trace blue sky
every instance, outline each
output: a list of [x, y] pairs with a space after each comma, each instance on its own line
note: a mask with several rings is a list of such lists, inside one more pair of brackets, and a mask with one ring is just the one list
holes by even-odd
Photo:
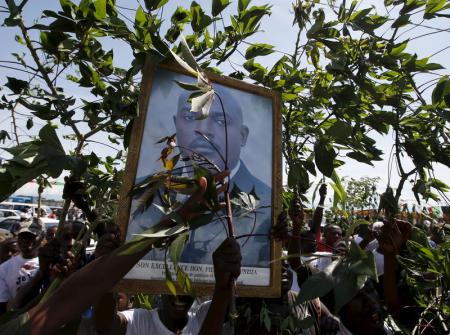
[[[252, 4], [259, 4], [268, 3], [272, 4], [272, 15], [262, 23], [260, 32], [249, 41], [262, 42], [274, 45], [278, 51], [288, 53], [292, 52], [296, 36], [296, 30], [292, 25], [293, 18], [291, 1], [283, 0], [252, 1]], [[386, 187], [388, 172], [388, 155], [391, 149], [393, 141], [390, 135], [382, 137], [374, 133], [373, 137], [385, 154], [383, 161], [375, 162], [373, 167], [347, 159], [345, 165], [338, 170], [339, 175], [357, 178], [366, 176], [373, 177], [380, 177], [379, 192]], [[444, 32], [411, 41], [406, 51], [417, 53], [419, 58], [430, 56], [448, 45], [444, 42], [449, 40], [450, 32]], [[23, 47], [15, 42], [14, 37], [18, 32], [16, 28], [0, 27], [0, 39], [2, 43], [0, 50], [0, 60], [12, 60], [11, 52], [23, 52]], [[53, 0], [49, 1], [29, 1], [26, 8], [25, 15], [26, 21], [30, 23], [39, 17], [40, 12], [44, 9], [58, 10], [60, 2]], [[105, 41], [105, 49], [114, 49], [114, 65], [128, 68], [132, 60], [131, 51], [126, 46], [110, 41]], [[450, 49], [437, 54], [433, 58], [433, 62], [442, 64], [446, 69], [440, 72], [448, 75], [450, 64]], [[435, 165], [435, 176], [450, 185], [450, 176], [449, 171], [445, 166]], [[168, 16], [175, 10], [176, 6], [182, 4], [188, 8], [191, 2], [169, 1], [168, 5], [164, 7], [163, 18]], [[383, 0], [364, 0], [359, 9], [375, 6], [379, 12], [384, 14]], [[64, 83], [63, 87], [75, 96], [84, 98], [89, 97], [89, 93], [67, 83]], [[97, 153], [103, 155], [114, 154], [114, 150], [101, 145], [92, 144], [90, 148]], [[9, 111], [3, 111], [0, 115], [0, 129], [10, 129]], [[434, 30], [430, 28], [419, 27], [402, 36], [406, 37], [422, 35]], [[442, 20], [431, 23], [426, 21], [423, 23], [439, 29], [449, 29], [449, 21]], [[0, 68], [2, 82], [4, 82], [7, 76], [15, 76], [19, 78], [24, 78], [22, 74]], [[36, 193], [37, 184], [29, 184], [17, 193], [24, 194]], [[408, 184], [406, 184], [402, 199], [406, 201], [413, 201], [414, 197]], [[117, 4], [122, 7], [137, 8], [137, 1], [130, 1], [118, 0]], [[268, 66], [280, 57], [280, 53], [275, 53], [264, 59], [263, 63]], [[58, 197], [62, 189], [55, 187], [44, 194], [49, 197]], [[198, 1], [208, 14], [210, 11], [210, 1]], [[392, 182], [395, 186], [398, 178], [394, 167], [391, 177]], [[237, 55], [231, 61], [238, 64], [243, 64], [243, 58]], [[123, 9], [123, 13], [133, 20], [134, 12]], [[231, 66], [224, 62], [222, 69], [225, 73], [230, 72]], [[73, 145], [65, 140], [64, 144], [66, 149], [73, 149]], [[34, 134], [40, 128], [38, 123], [29, 133]], [[58, 132], [61, 136], [70, 132], [61, 128]], [[20, 127], [25, 130], [24, 119], [20, 123]], [[406, 168], [413, 165], [405, 159]], [[99, 136], [95, 140], [102, 142], [103, 137]], [[233, 11], [237, 1], [230, 5]], [[5, 14], [0, 14], [0, 19], [2, 22]], [[425, 76], [420, 79], [425, 81], [429, 78]], [[331, 14], [328, 9], [325, 14]], [[431, 89], [426, 93], [431, 95]], [[0, 151], [0, 157], [5, 155]], [[391, 33], [387, 31], [387, 37]]]

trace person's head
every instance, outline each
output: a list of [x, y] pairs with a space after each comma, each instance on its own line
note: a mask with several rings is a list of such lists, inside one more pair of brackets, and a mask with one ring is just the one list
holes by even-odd
[[[183, 93], [179, 96], [177, 113], [174, 119], [178, 143], [183, 157], [191, 157], [194, 152], [203, 155], [223, 170], [225, 165], [222, 159], [226, 159], [225, 148], [225, 121], [218, 96], [214, 96], [214, 101], [211, 107], [209, 116], [206, 119], [198, 120], [198, 113], [191, 112], [191, 104], [187, 101], [188, 97], [188, 93]], [[238, 164], [240, 157], [241, 148], [245, 146], [249, 132], [248, 127], [244, 125], [243, 116], [243, 112], [238, 101], [226, 90], [219, 87], [214, 87], [222, 100], [225, 112], [228, 132], [228, 166], [231, 171]], [[203, 137], [203, 134], [209, 139], [217, 150]]]
[[342, 307], [339, 313], [339, 317], [347, 329], [353, 334], [381, 335], [385, 334], [383, 320], [383, 310], [379, 296], [373, 285], [370, 281], [367, 281], [365, 285], [352, 300]]
[[290, 268], [289, 264], [287, 260], [282, 260], [281, 262], [282, 266], [281, 277], [281, 292], [282, 296], [288, 292], [291, 289], [292, 285], [293, 278], [293, 274]]
[[18, 234], [18, 246], [20, 251], [23, 258], [28, 259], [33, 258], [37, 256], [38, 249], [40, 245], [41, 240], [39, 235], [34, 232], [28, 231], [24, 231], [21, 229]]
[[357, 229], [358, 235], [363, 238], [367, 236], [370, 232], [371, 228], [368, 224], [360, 224]]
[[0, 263], [4, 262], [13, 256], [19, 253], [19, 249], [18, 245], [17, 238], [13, 237], [12, 238], [8, 238], [4, 240], [0, 243]]
[[66, 221], [64, 225], [63, 226], [62, 232], [61, 249], [63, 252], [69, 251], [72, 247], [77, 239], [80, 228], [76, 221]]
[[382, 229], [382, 228], [384, 225], [385, 224], [381, 221], [376, 221], [372, 226], [372, 230], [375, 237], [376, 238], [378, 239], [381, 233]]
[[121, 311], [133, 308], [132, 307], [132, 297], [127, 294], [128, 293], [122, 292], [117, 292], [115, 298], [116, 298], [116, 302], [117, 310], [120, 311]]
[[325, 225], [324, 232], [325, 243], [330, 246], [333, 246], [341, 239], [342, 235], [342, 230], [338, 225], [332, 224], [330, 224], [326, 226]]
[[55, 238], [57, 230], [57, 226], [52, 226], [48, 228], [47, 227], [46, 234], [46, 241], [49, 242], [53, 240]]

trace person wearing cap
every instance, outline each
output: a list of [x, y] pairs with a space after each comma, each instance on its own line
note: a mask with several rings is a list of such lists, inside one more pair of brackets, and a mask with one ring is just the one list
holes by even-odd
[[14, 298], [17, 292], [17, 290], [30, 280], [35, 275], [39, 268], [38, 254], [38, 250], [41, 241], [42, 231], [39, 224], [31, 219], [20, 223], [20, 228], [17, 233], [17, 240], [20, 253], [0, 265], [0, 314], [4, 313], [6, 310], [8, 302]]
[[[253, 193], [259, 200], [259, 207], [256, 213], [256, 220], [253, 213], [240, 217], [233, 217], [236, 236], [245, 235], [259, 235], [238, 239], [242, 249], [242, 266], [268, 266], [270, 259], [270, 243], [268, 238], [261, 235], [268, 235], [271, 227], [271, 188], [262, 181], [253, 175], [241, 158], [241, 151], [246, 145], [250, 130], [245, 123], [244, 114], [239, 102], [233, 95], [230, 89], [215, 85], [214, 89], [223, 101], [226, 118], [223, 113], [219, 98], [215, 95], [208, 117], [199, 120], [199, 114], [191, 111], [191, 105], [188, 101], [189, 92], [185, 91], [181, 93], [178, 99], [177, 111], [173, 118], [176, 131], [176, 141], [182, 158], [189, 159], [194, 152], [206, 158], [221, 170], [230, 170], [229, 187], [231, 196], [236, 192]], [[216, 218], [211, 222], [193, 231], [184, 250], [181, 261], [187, 263], [211, 264], [211, 254], [220, 244], [227, 235], [226, 228], [221, 221]], [[144, 213], [133, 216], [128, 227], [127, 240], [131, 239], [134, 234], [138, 234], [152, 226], [164, 214], [154, 206], [150, 206]], [[149, 258], [161, 261], [165, 258], [163, 252], [153, 251]], [[228, 146], [226, 146], [225, 121], [228, 135]], [[192, 160], [186, 164], [192, 165]], [[225, 157], [228, 158], [225, 166]], [[186, 168], [184, 173], [189, 173]]]

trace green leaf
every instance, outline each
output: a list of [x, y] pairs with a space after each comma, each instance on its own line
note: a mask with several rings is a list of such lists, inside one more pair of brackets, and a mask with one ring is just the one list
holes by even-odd
[[427, 2], [424, 0], [407, 0], [409, 1], [405, 1], [403, 6], [400, 11], [400, 13], [401, 15], [412, 11], [423, 6]]
[[424, 18], [431, 18], [434, 16], [430, 14], [432, 14], [436, 13], [447, 8], [448, 8], [447, 1], [445, 0], [428, 0], [426, 5], [425, 7], [425, 11]]
[[251, 0], [239, 0], [238, 3], [238, 11], [241, 12], [245, 10], [248, 6]]
[[64, 150], [59, 140], [55, 130], [55, 127], [50, 124], [46, 124], [39, 132], [39, 136], [41, 140], [45, 143], [50, 145], [55, 150], [62, 152], [64, 155]]
[[201, 7], [197, 2], [193, 1], [190, 8], [192, 17], [191, 25], [194, 32], [200, 32], [212, 23], [212, 18], [207, 15], [206, 15]]
[[20, 94], [23, 90], [27, 89], [29, 85], [28, 82], [18, 79], [10, 77], [7, 77], [7, 83], [4, 85], [7, 87], [14, 93], [16, 94]]
[[179, 267], [178, 267], [176, 271], [176, 274], [177, 282], [180, 287], [183, 291], [184, 292], [192, 296], [195, 296], [195, 292], [190, 279], [188, 275]]
[[189, 220], [188, 224], [191, 230], [193, 230], [210, 223], [213, 221], [214, 215], [213, 213], [209, 213], [205, 214], [199, 215], [190, 221]]
[[33, 120], [32, 118], [28, 118], [26, 123], [26, 127], [28, 130], [32, 128], [33, 126]]
[[145, 249], [151, 249], [151, 247], [154, 243], [158, 241], [157, 239], [147, 238], [138, 237], [134, 237], [132, 240], [128, 241], [122, 246], [115, 250], [113, 253], [119, 256], [130, 255], [135, 254], [144, 250]]
[[231, 2], [230, 0], [213, 0], [212, 3], [212, 15], [215, 16], [219, 15]]
[[156, 231], [152, 228], [146, 230], [141, 233], [135, 235], [139, 236], [151, 238], [159, 238], [175, 236], [185, 232], [189, 229], [188, 228], [182, 224], [177, 225], [169, 228], [163, 229]]
[[45, 31], [41, 31], [40, 34], [40, 38], [43, 48], [48, 52], [52, 54], [57, 55], [60, 50], [62, 47], [62, 42], [68, 38], [68, 35], [60, 31], [51, 31], [47, 32]]
[[255, 58], [253, 57], [268, 55], [274, 52], [273, 47], [272, 45], [259, 43], [260, 44], [254, 44], [252, 45], [248, 48], [247, 49], [245, 53], [245, 58], [248, 59]]
[[355, 22], [362, 19], [366, 16], [371, 12], [372, 8], [368, 8], [355, 12], [350, 16], [349, 21], [350, 22]]
[[170, 271], [167, 266], [167, 264], [165, 264], [165, 281], [166, 285], [171, 293], [175, 296], [176, 296], [176, 288], [173, 281]]
[[334, 150], [331, 145], [319, 139], [314, 145], [315, 161], [316, 165], [320, 171], [327, 177], [331, 177], [334, 169], [334, 160], [336, 156], [336, 152]]
[[146, 7], [148, 11], [152, 11], [157, 9], [165, 5], [168, 1], [169, 0], [144, 0], [145, 4]]
[[169, 249], [169, 253], [172, 261], [174, 265], [174, 269], [178, 267], [178, 263], [181, 257], [185, 244], [186, 241], [188, 237], [188, 232], [184, 232], [176, 237], [174, 241], [170, 243]]
[[315, 273], [311, 276], [301, 285], [301, 289], [297, 297], [296, 304], [304, 303], [305, 302], [323, 296], [332, 290], [333, 286], [333, 278], [324, 272], [319, 272]]
[[409, 14], [403, 14], [405, 15], [400, 15], [394, 22], [392, 25], [392, 28], [399, 28], [408, 24], [409, 23], [410, 23], [409, 19], [411, 15]]
[[449, 84], [449, 77], [447, 76], [445, 76], [441, 78], [436, 85], [432, 93], [432, 103], [435, 104], [439, 103], [442, 100], [444, 92], [445, 87]]
[[346, 122], [340, 120], [336, 120], [336, 122], [329, 128], [325, 131], [326, 134], [337, 139], [344, 140], [348, 138], [352, 133], [352, 126]]
[[345, 204], [346, 196], [346, 192], [341, 182], [341, 180], [335, 170], [334, 170], [331, 177], [334, 183], [331, 184], [332, 187], [334, 191], [334, 197], [333, 206], [336, 207], [337, 203], [340, 203]]
[[179, 6], [175, 11], [172, 16], [171, 18], [171, 22], [174, 24], [178, 24], [190, 22], [191, 20], [191, 12], [188, 10], [184, 8]]
[[346, 154], [346, 156], [356, 160], [360, 162], [365, 163], [371, 165], [373, 165], [371, 161], [371, 158], [369, 157], [364, 153], [360, 151], [354, 151]]
[[11, 140], [11, 138], [7, 131], [5, 130], [1, 130], [0, 133], [0, 142], [5, 143], [6, 139]]
[[146, 14], [141, 6], [139, 6], [136, 11], [135, 18], [135, 26], [142, 27], [144, 27], [147, 20]]
[[239, 31], [248, 36], [256, 32], [259, 26], [259, 23], [264, 15], [270, 14], [270, 6], [266, 5], [261, 6], [253, 6], [239, 13], [239, 20], [240, 22], [239, 27]]
[[407, 40], [400, 44], [399, 44], [392, 48], [391, 52], [390, 53], [391, 56], [396, 57], [400, 55], [404, 50], [407, 46], [408, 44], [408, 40]]
[[319, 13], [316, 17], [316, 18], [315, 22], [307, 32], [306, 34], [308, 38], [314, 38], [317, 33], [323, 28], [324, 21], [325, 19], [325, 15], [322, 9], [317, 13]]
[[97, 20], [102, 20], [107, 17], [106, 6], [106, 0], [94, 0], [93, 2], [95, 9], [94, 15]]
[[198, 85], [182, 82], [175, 80], [174, 80], [177, 84], [177, 85], [186, 90], [191, 91], [201, 91], [201, 89]]
[[298, 186], [299, 190], [300, 193], [304, 193], [308, 190], [309, 186], [309, 177], [308, 173], [303, 166], [298, 163], [291, 165], [289, 170], [288, 177], [288, 186], [291, 188]]

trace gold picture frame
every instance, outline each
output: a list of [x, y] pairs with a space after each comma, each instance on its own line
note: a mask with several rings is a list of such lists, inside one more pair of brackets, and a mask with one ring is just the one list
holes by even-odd
[[[145, 64], [141, 86], [139, 106], [139, 115], [134, 121], [128, 152], [118, 211], [117, 223], [119, 224], [124, 240], [129, 234], [130, 226], [130, 215], [132, 207], [132, 198], [129, 193], [136, 181], [138, 169], [146, 169], [147, 165], [142, 162], [158, 163], [142, 157], [148, 153], [149, 144], [145, 144], [145, 150], [142, 149], [146, 133], [146, 125], [151, 124], [148, 120], [153, 118], [150, 103], [154, 90], [158, 89], [160, 83], [154, 82], [159, 78], [157, 74], [162, 73], [166, 75], [181, 76], [181, 80], [192, 76], [180, 66], [172, 61], [164, 61], [156, 65], [148, 58]], [[264, 105], [265, 114], [272, 124], [268, 125], [260, 122], [262, 126], [271, 128], [272, 142], [268, 149], [264, 146], [264, 150], [271, 150], [271, 158], [263, 156], [264, 161], [251, 163], [263, 167], [264, 171], [270, 171], [271, 188], [270, 192], [271, 200], [270, 215], [271, 225], [276, 224], [276, 217], [281, 210], [282, 175], [281, 166], [281, 100], [279, 92], [271, 90], [242, 81], [210, 72], [205, 73], [213, 84], [237, 93], [242, 92], [243, 99], [252, 99], [256, 101], [271, 102], [271, 106]], [[257, 285], [257, 281], [251, 285], [240, 285], [238, 280], [236, 291], [237, 295], [245, 297], [280, 297], [281, 273], [281, 266], [278, 260], [281, 256], [281, 242], [271, 240], [268, 244], [270, 248], [270, 261], [264, 273], [269, 277], [268, 285]], [[116, 290], [127, 292], [170, 293], [164, 279], [125, 278], [116, 285]], [[198, 296], [209, 296], [213, 294], [214, 283], [198, 282], [193, 278], [193, 285]], [[267, 143], [269, 135], [267, 130], [261, 135]], [[244, 118], [251, 113], [259, 112], [244, 110]], [[162, 99], [158, 106], [171, 100]], [[271, 165], [270, 169], [266, 166], [268, 161]], [[252, 118], [259, 118], [258, 114]], [[208, 272], [212, 272], [210, 265]], [[165, 136], [172, 135], [167, 132]], [[178, 86], [174, 81], [173, 85]], [[258, 142], [253, 139], [254, 143]]]

